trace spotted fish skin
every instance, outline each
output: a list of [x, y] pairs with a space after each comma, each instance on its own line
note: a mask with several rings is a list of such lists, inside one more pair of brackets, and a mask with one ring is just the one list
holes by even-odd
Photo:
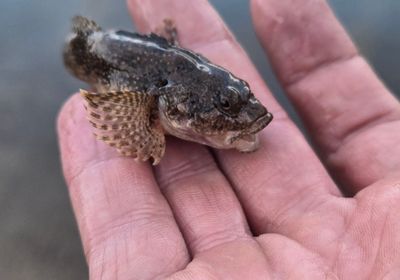
[[[164, 134], [168, 133], [183, 139], [196, 142], [218, 148], [235, 148], [241, 151], [254, 151], [258, 146], [257, 133], [272, 120], [272, 114], [256, 99], [247, 82], [238, 78], [225, 69], [212, 63], [201, 55], [179, 46], [173, 41], [174, 36], [169, 37], [169, 40], [153, 33], [147, 35], [115, 30], [103, 31], [95, 22], [79, 16], [74, 18], [72, 32], [67, 39], [63, 53], [65, 66], [76, 77], [86, 82], [94, 89], [93, 93], [83, 92], [89, 114], [100, 116], [96, 121], [96, 129], [107, 126], [105, 123], [99, 123], [105, 116], [118, 122], [118, 118], [113, 118], [113, 113], [118, 115], [118, 111], [98, 111], [99, 105], [93, 102], [95, 95], [104, 96], [101, 106], [110, 102], [116, 107], [134, 107], [129, 109], [136, 119], [130, 121], [144, 124], [142, 120], [136, 118], [147, 118], [144, 129], [150, 129], [149, 135], [155, 131], [159, 149]], [[132, 155], [144, 160], [152, 158], [157, 164], [165, 152], [161, 151], [152, 153], [152, 148], [148, 148], [138, 156], [137, 146], [141, 144], [128, 141], [130, 146], [124, 148], [125, 154]], [[134, 103], [128, 104], [116, 104], [124, 101], [129, 94], [134, 95], [134, 100], [141, 100], [141, 104], [147, 104], [143, 111], [147, 110], [149, 114], [134, 114], [135, 106], [145, 106]], [[169, 25], [167, 35], [177, 31]], [[140, 133], [141, 129], [140, 125], [132, 125]], [[100, 138], [107, 142], [110, 136], [104, 136]], [[125, 98], [120, 98], [113, 93], [119, 93]], [[129, 133], [129, 129], [125, 128], [124, 134]], [[162, 133], [162, 139], [158, 139]]]

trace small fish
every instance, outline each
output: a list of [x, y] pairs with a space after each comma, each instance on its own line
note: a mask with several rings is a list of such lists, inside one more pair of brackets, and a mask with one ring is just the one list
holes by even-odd
[[81, 90], [89, 120], [95, 129], [97, 138], [116, 148], [121, 154], [134, 157], [142, 161], [151, 160], [153, 164], [158, 164], [163, 156], [165, 149], [165, 134], [170, 134], [182, 139], [207, 145], [215, 148], [224, 149], [234, 148], [240, 151], [247, 152], [256, 150], [259, 145], [257, 133], [265, 127], [272, 119], [272, 115], [255, 97], [251, 91], [248, 83], [238, 78], [225, 69], [212, 63], [201, 55], [179, 46], [176, 39], [177, 35], [176, 29], [170, 20], [164, 20], [163, 36], [152, 33], [147, 35], [122, 31], [104, 31], [93, 21], [77, 15], [73, 20], [72, 32], [68, 37], [63, 51], [64, 63], [72, 74], [92, 87], [93, 91]]

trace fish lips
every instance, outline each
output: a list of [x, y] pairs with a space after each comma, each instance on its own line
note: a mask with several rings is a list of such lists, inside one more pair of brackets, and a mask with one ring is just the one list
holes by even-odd
[[238, 135], [229, 138], [227, 142], [231, 144], [236, 141], [238, 140], [242, 140], [250, 142], [255, 141], [256, 137], [255, 138], [256, 134], [257, 133], [267, 126], [272, 120], [273, 116], [270, 112], [266, 111], [265, 114], [262, 115], [252, 122], [248, 129], [244, 131]]
[[244, 132], [243, 135], [255, 134], [256, 133], [260, 131], [264, 128], [272, 121], [273, 117], [273, 116], [270, 112], [266, 111], [266, 113], [259, 117], [250, 125], [249, 129]]

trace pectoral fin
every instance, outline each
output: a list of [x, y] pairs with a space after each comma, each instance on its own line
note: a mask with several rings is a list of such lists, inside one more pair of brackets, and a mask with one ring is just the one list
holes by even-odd
[[81, 94], [84, 98], [86, 102], [87, 115], [90, 122], [95, 129], [95, 134], [97, 138], [116, 148], [121, 154], [134, 157], [142, 161], [151, 159], [154, 165], [158, 164], [164, 154], [165, 148], [165, 139], [163, 131], [161, 127], [158, 123], [155, 115], [156, 97], [139, 92], [133, 92], [125, 91], [121, 92], [95, 93], [81, 90]]

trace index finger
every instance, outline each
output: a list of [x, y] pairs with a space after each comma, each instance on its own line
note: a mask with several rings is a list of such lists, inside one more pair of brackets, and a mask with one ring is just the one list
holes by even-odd
[[76, 94], [64, 106], [60, 113], [58, 121], [58, 131], [63, 169], [82, 240], [89, 269], [91, 279], [116, 278], [129, 278], [133, 275], [141, 279], [154, 279], [155, 276], [168, 275], [185, 266], [189, 258], [185, 244], [168, 204], [161, 193], [155, 181], [151, 167], [147, 164], [137, 163], [131, 158], [119, 156], [115, 151], [103, 143], [95, 140], [85, 115], [82, 100]]

